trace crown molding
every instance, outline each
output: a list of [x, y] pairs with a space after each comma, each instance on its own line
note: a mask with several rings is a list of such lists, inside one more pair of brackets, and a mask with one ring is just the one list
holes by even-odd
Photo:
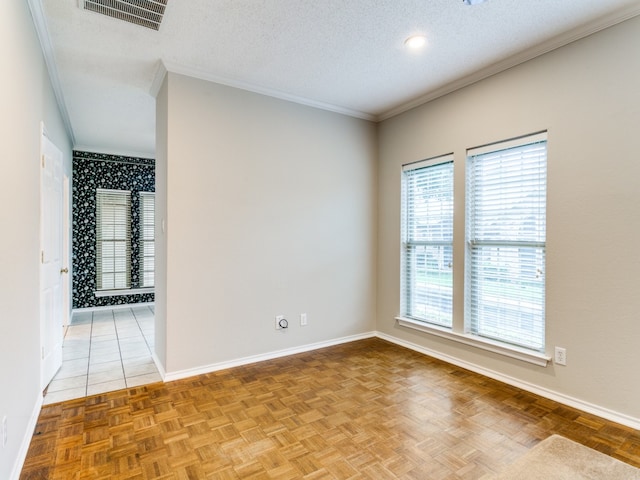
[[155, 97], [167, 72], [183, 75], [259, 94], [295, 103], [348, 116], [370, 121], [377, 121], [376, 115], [371, 114], [311, 99], [290, 94], [273, 89], [260, 86], [250, 83], [214, 74], [201, 70], [171, 62], [161, 61], [162, 66], [157, 69], [150, 91]]
[[640, 15], [640, 5], [634, 5], [612, 13], [580, 27], [566, 32], [540, 44], [502, 60], [472, 74], [433, 90], [415, 99], [384, 112], [375, 118], [379, 122], [388, 119], [431, 101], [511, 68], [574, 42], [639, 15]]
[[75, 145], [75, 136], [67, 108], [60, 82], [53, 49], [41, 0], [28, 0], [28, 3], [40, 43], [43, 55], [56, 101], [71, 144]]
[[131, 157], [147, 159], [155, 159], [155, 152], [130, 150], [126, 149], [119, 149], [121, 150], [105, 147], [99, 147], [80, 144], [74, 144], [73, 149], [75, 151], [109, 155]]
[[159, 60], [157, 64], [153, 79], [150, 87], [149, 92], [152, 97], [156, 98], [168, 72], [166, 67], [163, 61]]

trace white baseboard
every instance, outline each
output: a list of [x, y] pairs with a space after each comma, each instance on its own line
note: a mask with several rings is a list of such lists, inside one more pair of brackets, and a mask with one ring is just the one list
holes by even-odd
[[474, 372], [557, 402], [620, 424], [640, 430], [640, 419], [621, 413], [542, 387], [515, 378], [445, 354], [424, 347], [380, 332], [374, 332], [377, 337], [395, 344]]
[[141, 302], [143, 303], [128, 304], [124, 304], [105, 306], [88, 307], [80, 308], [76, 308], [72, 309], [72, 313], [82, 313], [102, 311], [109, 310], [120, 310], [132, 308], [145, 307], [155, 306], [155, 302]]
[[[157, 355], [153, 353], [152, 357], [164, 382], [172, 381], [244, 365], [278, 358], [360, 340], [376, 337], [417, 352], [446, 362], [557, 402], [640, 431], [640, 419], [593, 404], [501, 373], [419, 345], [398, 338], [378, 331], [372, 331], [363, 333], [271, 352], [241, 358], [189, 369], [167, 372]], [[11, 480], [18, 480], [31, 440], [31, 434], [35, 428], [42, 405], [43, 400], [40, 396], [36, 404], [15, 465]], [[130, 308], [134, 306], [148, 306], [153, 304], [145, 303], [133, 305], [124, 305], [123, 308]], [[110, 309], [115, 307], [104, 307]]]
[[296, 354], [336, 345], [374, 337], [376, 336], [376, 332], [366, 332], [368, 333], [359, 334], [321, 342], [314, 343], [282, 350], [251, 356], [190, 369], [182, 370], [171, 372], [165, 372], [163, 376], [165, 382], [181, 379], [193, 376], [259, 362]]
[[20, 475], [25, 462], [29, 447], [32, 440], [39, 416], [43, 403], [43, 396], [38, 394], [33, 410], [29, 419], [17, 457], [16, 457], [11, 475], [9, 480], [19, 480]]

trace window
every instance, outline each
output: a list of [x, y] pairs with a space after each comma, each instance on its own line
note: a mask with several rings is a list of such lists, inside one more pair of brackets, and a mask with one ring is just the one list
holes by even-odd
[[131, 204], [131, 192], [125, 191], [98, 189], [96, 198], [97, 204], [96, 232], [97, 242], [97, 262], [96, 269], [98, 290], [119, 289], [130, 288], [130, 268], [131, 246], [130, 220]]
[[155, 207], [155, 193], [141, 192], [140, 195], [140, 287], [154, 287], [154, 271], [155, 249], [154, 251], [155, 219], [154, 215]]
[[466, 247], [466, 330], [471, 334], [541, 352], [545, 349], [545, 258], [546, 220], [546, 133], [468, 151], [466, 205], [467, 238]]
[[[135, 293], [138, 288], [154, 288], [155, 253], [154, 248], [154, 226], [155, 194], [151, 192], [133, 193], [139, 197], [139, 208], [132, 201], [132, 191], [98, 189], [96, 195], [96, 290], [95, 295], [100, 297]], [[139, 229], [130, 227], [134, 218]], [[131, 265], [135, 265], [133, 272]]]
[[450, 155], [403, 166], [402, 275], [402, 316], [450, 328], [452, 324], [452, 295], [453, 291], [452, 272], [453, 226], [453, 157]]

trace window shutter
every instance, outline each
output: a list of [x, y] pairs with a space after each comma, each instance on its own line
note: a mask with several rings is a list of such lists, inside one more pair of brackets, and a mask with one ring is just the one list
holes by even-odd
[[155, 194], [147, 192], [140, 192], [140, 239], [141, 243], [140, 254], [140, 278], [142, 287], [154, 287], [155, 253]]
[[545, 329], [545, 253], [546, 231], [546, 134], [468, 151], [467, 180], [467, 229], [466, 298], [467, 329], [470, 333], [538, 351], [544, 351]]
[[447, 156], [403, 166], [403, 181], [402, 304], [401, 308], [403, 316], [450, 328], [452, 324], [452, 294], [453, 290], [452, 273], [453, 217], [453, 155]]
[[130, 222], [131, 208], [131, 192], [125, 191], [98, 189], [96, 197], [97, 206], [96, 231], [97, 246], [96, 271], [97, 289], [101, 290], [130, 288], [130, 266], [131, 244]]

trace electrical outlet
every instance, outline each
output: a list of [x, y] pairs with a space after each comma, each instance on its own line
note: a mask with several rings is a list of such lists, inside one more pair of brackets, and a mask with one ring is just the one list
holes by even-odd
[[282, 329], [281, 322], [285, 318], [284, 315], [277, 315], [275, 318], [275, 329], [278, 330]]
[[567, 357], [566, 350], [565, 348], [559, 347], [555, 347], [555, 363], [558, 365], [562, 365], [566, 366]]
[[1, 431], [2, 429], [2, 444], [3, 448], [6, 447], [8, 439], [7, 420], [7, 416], [2, 417]]

